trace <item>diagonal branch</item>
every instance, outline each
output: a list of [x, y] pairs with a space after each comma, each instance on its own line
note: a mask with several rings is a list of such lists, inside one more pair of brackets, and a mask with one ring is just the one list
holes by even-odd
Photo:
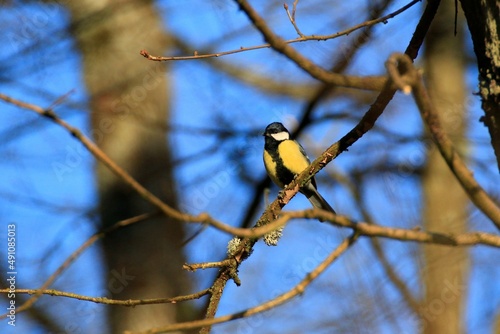
[[[439, 116], [435, 108], [423, 83], [421, 74], [416, 70], [411, 61], [407, 56], [400, 54], [393, 54], [386, 63], [389, 74], [394, 81], [402, 91], [407, 93], [412, 92], [417, 105], [420, 111], [421, 115], [431, 134], [435, 143], [449, 167], [471, 200], [496, 226], [500, 231], [500, 207], [495, 202], [474, 178], [472, 173], [457, 152], [452, 142], [442, 127], [440, 121]], [[400, 74], [400, 69], [404, 71]]]
[[[339, 87], [321, 83], [314, 90], [311, 97], [308, 98], [298, 122], [299, 126], [293, 131], [292, 138], [297, 138], [304, 128], [311, 123], [313, 112], [323, 100], [334, 92], [339, 92]], [[330, 72], [340, 73], [344, 72], [346, 68], [350, 65], [356, 53], [362, 45], [370, 40], [374, 26], [368, 26], [366, 29], [359, 33], [347, 47], [344, 47], [343, 52], [337, 56], [330, 68]], [[247, 209], [241, 225], [244, 226], [251, 226], [252, 220], [261, 202], [262, 194], [265, 188], [269, 188], [270, 180], [266, 175], [257, 185], [252, 196], [252, 200]], [[377, 16], [381, 15], [386, 8], [392, 3], [392, 0], [388, 0], [379, 5], [374, 5], [370, 10], [370, 15]]]
[[25, 109], [31, 110], [40, 115], [43, 116], [62, 127], [85, 146], [85, 147], [95, 158], [101, 162], [119, 177], [132, 187], [140, 195], [145, 199], [157, 207], [168, 216], [182, 221], [189, 217], [169, 206], [162, 201], [156, 196], [146, 189], [129, 174], [108, 157], [105, 153], [78, 129], [72, 126], [57, 116], [52, 109], [45, 109], [39, 106], [21, 101], [0, 93], [0, 99]]

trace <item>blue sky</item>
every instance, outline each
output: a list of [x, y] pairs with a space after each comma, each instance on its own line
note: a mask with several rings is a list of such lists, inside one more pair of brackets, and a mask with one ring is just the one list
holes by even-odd
[[[175, 171], [181, 206], [194, 214], [205, 211], [215, 218], [235, 226], [239, 224], [250, 200], [251, 186], [241, 180], [241, 174], [251, 180], [261, 180], [265, 173], [261, 160], [263, 140], [260, 134], [268, 123], [279, 120], [293, 128], [304, 105], [303, 100], [283, 95], [271, 95], [219, 71], [205, 61], [173, 62], [168, 74], [172, 83], [172, 127], [177, 130], [168, 134], [176, 160], [182, 162]], [[37, 288], [60, 263], [94, 232], [96, 196], [93, 173], [94, 159], [68, 133], [31, 112], [0, 102], [1, 173], [0, 212], [4, 224], [15, 223], [18, 228], [18, 288]], [[58, 5], [22, 4], [13, 3], [0, 11], [1, 36], [0, 92], [21, 100], [46, 107], [63, 94], [72, 93], [54, 110], [65, 120], [89, 134], [87, 98], [81, 72], [81, 61], [70, 35], [64, 32], [69, 19], [66, 11]], [[373, 260], [371, 247], [366, 240], [362, 241], [330, 267], [304, 294], [285, 305], [260, 317], [219, 325], [216, 332], [277, 333], [305, 326], [313, 333], [326, 333], [324, 327], [313, 328], [319, 319], [340, 320], [334, 315], [337, 308], [339, 317], [362, 312], [364, 307], [384, 307], [374, 302], [383, 296], [390, 305], [401, 304], [400, 297], [386, 279], [379, 263]], [[263, 302], [293, 286], [337, 244], [348, 232], [302, 220], [288, 225], [279, 246], [270, 248], [258, 242], [252, 258], [241, 266], [242, 288], [229, 283], [219, 310], [220, 315], [236, 312]], [[231, 1], [159, 1], [157, 5], [166, 29], [198, 49], [230, 50], [263, 43], [261, 35], [248, 26], [248, 21]], [[346, 175], [357, 168], [387, 161], [408, 166], [410, 170], [425, 161], [424, 144], [412, 140], [390, 150], [386, 148], [387, 138], [381, 132], [372, 131], [318, 175], [319, 189], [339, 212], [357, 219], [362, 216], [345, 185], [323, 186], [334, 172]], [[404, 227], [419, 225], [420, 195], [418, 180], [412, 174], [371, 175], [364, 188], [367, 207], [379, 223]], [[484, 247], [471, 248], [472, 266], [466, 323], [469, 332], [483, 332], [488, 330], [500, 302], [500, 289], [494, 284], [499, 268], [491, 266], [491, 259], [499, 253]], [[384, 74], [383, 63], [391, 52], [405, 50], [423, 5], [419, 4], [375, 30], [375, 40], [356, 55], [347, 73], [363, 75]], [[354, 103], [348, 95], [321, 105], [312, 118], [346, 115], [350, 117], [336, 121], [324, 120], [307, 128], [299, 140], [313, 157], [348, 132], [370, 105]], [[477, 90], [475, 65], [470, 65], [467, 74], [468, 89], [469, 153], [474, 174], [487, 190], [498, 195], [498, 177], [486, 129], [478, 121], [481, 114], [479, 99], [471, 93]], [[299, 4], [298, 21], [305, 34], [331, 34], [363, 21], [344, 14], [357, 11], [365, 5], [363, 1], [335, 2], [336, 10], [317, 11], [316, 6], [325, 2], [313, 1]], [[313, 80], [291, 63], [269, 49], [226, 56], [225, 61], [277, 80], [314, 84]], [[98, 247], [92, 247], [55, 282], [54, 288], [84, 294], [99, 296], [105, 291]], [[68, 333], [96, 331], [103, 324], [102, 306], [47, 297], [40, 301], [63, 325]], [[398, 94], [376, 125], [412, 139], [422, 134], [421, 120], [410, 97]], [[417, 244], [383, 241], [390, 263], [415, 293], [419, 290]], [[230, 236], [208, 229], [185, 248], [190, 262], [214, 261], [223, 257]], [[294, 45], [298, 50], [327, 67], [332, 52], [340, 52], [352, 36], [325, 42], [309, 42]], [[358, 330], [374, 324], [383, 332], [417, 333], [417, 328], [399, 312], [408, 312], [395, 307], [390, 309], [391, 321], [371, 319], [360, 321]], [[297, 37], [282, 8], [259, 0], [254, 6], [272, 22], [272, 28], [287, 39]], [[23, 314], [19, 314], [17, 332], [36, 333], [41, 331]], [[471, 210], [474, 229], [492, 232], [493, 228], [481, 215]], [[218, 131], [229, 126], [237, 135], [224, 141], [213, 134], [200, 134], [199, 129]], [[193, 273], [198, 288], [209, 287], [214, 273]], [[310, 204], [298, 195], [288, 206], [288, 210], [308, 208]], [[6, 228], [1, 228], [0, 254], [4, 254]], [[407, 2], [396, 1], [386, 13], [400, 7]], [[63, 173], [56, 168], [60, 163], [71, 167]], [[197, 196], [206, 199], [196, 205], [192, 200]], [[271, 188], [271, 199], [277, 194], [277, 188]], [[241, 210], [227, 211], [229, 205]], [[149, 65], [134, 49], [145, 66]], [[213, 195], [203, 197], [211, 188]], [[0, 331], [4, 333], [4, 323], [0, 323]], [[356, 291], [361, 286], [365, 294]]]

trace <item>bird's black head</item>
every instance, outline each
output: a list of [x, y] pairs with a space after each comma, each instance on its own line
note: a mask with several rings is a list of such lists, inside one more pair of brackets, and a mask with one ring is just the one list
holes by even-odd
[[263, 134], [264, 136], [273, 138], [274, 140], [281, 141], [289, 139], [290, 135], [288, 130], [284, 127], [282, 123], [277, 122], [273, 122], [267, 126], [264, 133]]
[[283, 123], [275, 122], [268, 125], [265, 130], [263, 134], [265, 137], [265, 145], [264, 147], [266, 151], [271, 152], [276, 152], [280, 143], [286, 140], [290, 139], [290, 135], [287, 129], [283, 125]]

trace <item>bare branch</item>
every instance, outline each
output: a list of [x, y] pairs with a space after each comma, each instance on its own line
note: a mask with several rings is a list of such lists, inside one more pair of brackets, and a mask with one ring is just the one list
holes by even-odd
[[[406, 55], [398, 54], [392, 54], [386, 65], [393, 81], [398, 83], [399, 87], [404, 90], [406, 87], [411, 86], [413, 92], [413, 96], [419, 109], [423, 119], [432, 135], [434, 141], [451, 170], [466, 192], [471, 200], [476, 206], [480, 210], [500, 229], [500, 209], [498, 205], [486, 192], [476, 180], [472, 173], [457, 152], [452, 142], [442, 127], [439, 116], [435, 108], [423, 83], [422, 77], [415, 68], [410, 60]], [[402, 73], [398, 70], [397, 65], [404, 71]]]
[[216, 262], [209, 262], [194, 264], [184, 264], [183, 269], [191, 271], [195, 271], [199, 269], [218, 268], [222, 267], [226, 267], [230, 264], [230, 260], [227, 259], [222, 261]]
[[298, 3], [298, 0], [295, 0], [293, 4], [293, 6], [292, 15], [289, 11], [288, 6], [285, 2], [284, 4], [284, 8], [290, 21], [297, 33], [300, 37], [304, 38], [305, 36], [300, 30], [297, 25], [295, 19], [296, 7]]
[[96, 145], [79, 130], [58, 117], [52, 109], [45, 109], [38, 106], [21, 101], [0, 93], [0, 99], [25, 109], [33, 111], [42, 116], [46, 117], [52, 121], [65, 129], [74, 137], [81, 142], [92, 155], [106, 166], [114, 173], [132, 187], [140, 195], [145, 199], [157, 207], [168, 216], [182, 221], [189, 220], [192, 218], [174, 209], [166, 204], [136, 181], [133, 177], [119, 166], [112, 160]]
[[[146, 58], [153, 61], [189, 60], [219, 57], [232, 54], [271, 47], [283, 54], [296, 63], [313, 77], [323, 82], [339, 86], [372, 90], [381, 90], [387, 78], [378, 76], [367, 76], [361, 77], [344, 75], [327, 71], [316, 65], [289, 46], [289, 44], [307, 41], [321, 41], [333, 39], [342, 36], [347, 35], [359, 29], [381, 23], [387, 23], [388, 20], [396, 16], [415, 5], [420, 0], [414, 0], [394, 12], [380, 18], [366, 21], [343, 31], [329, 35], [318, 35], [304, 36], [286, 41], [275, 35], [260, 16], [244, 1], [237, 1], [240, 6], [258, 29], [263, 33], [264, 37], [268, 43], [261, 45], [249, 47], [241, 47], [238, 49], [216, 53], [208, 54], [199, 54], [196, 51], [193, 56], [171, 57], [163, 57], [150, 55], [147, 50], [141, 50], [140, 54]], [[294, 2], [294, 8], [291, 16], [291, 20], [295, 21], [294, 17], [296, 2]]]
[[[210, 294], [210, 289], [206, 289], [192, 294], [168, 298], [141, 299], [135, 300], [130, 299], [128, 300], [117, 300], [104, 297], [92, 297], [51, 289], [16, 289], [16, 294], [26, 294], [39, 296], [44, 295], [48, 295], [93, 302], [98, 304], [115, 305], [133, 307], [142, 305], [161, 304], [170, 303], [174, 304], [180, 302], [198, 299], [206, 295]], [[9, 293], [10, 289], [0, 289], [0, 293]]]

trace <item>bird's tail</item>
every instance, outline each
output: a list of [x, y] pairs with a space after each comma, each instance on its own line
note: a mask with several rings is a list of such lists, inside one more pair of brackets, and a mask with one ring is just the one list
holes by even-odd
[[[306, 191], [303, 191], [303, 192], [314, 207], [327, 211], [329, 211], [335, 214], [336, 214], [335, 210], [331, 207], [327, 201], [321, 196], [315, 187], [311, 184], [307, 187]], [[319, 220], [322, 221], [324, 220]]]

